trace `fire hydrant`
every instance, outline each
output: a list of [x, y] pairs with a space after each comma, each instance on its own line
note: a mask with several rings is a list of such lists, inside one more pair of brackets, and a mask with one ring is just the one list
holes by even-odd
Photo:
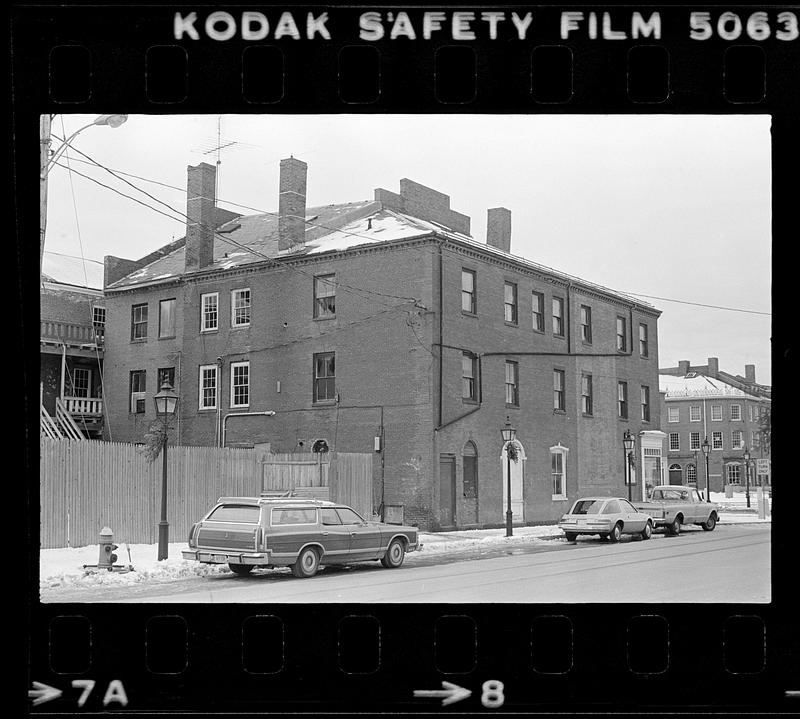
[[99, 537], [99, 550], [98, 569], [106, 569], [113, 572], [113, 566], [118, 559], [117, 555], [113, 553], [119, 546], [113, 542], [114, 538], [112, 530], [108, 527], [104, 527], [101, 531]]

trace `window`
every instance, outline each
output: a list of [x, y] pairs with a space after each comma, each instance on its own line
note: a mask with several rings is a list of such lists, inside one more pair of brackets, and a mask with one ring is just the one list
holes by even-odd
[[129, 407], [131, 413], [145, 413], [146, 370], [136, 370], [130, 372], [130, 402]]
[[271, 514], [271, 526], [280, 525], [313, 524], [317, 524], [317, 512], [316, 508], [301, 507], [295, 508], [273, 508]]
[[641, 420], [645, 422], [650, 422], [650, 394], [648, 386], [641, 386]]
[[131, 334], [131, 339], [134, 340], [146, 339], [147, 335], [148, 311], [148, 304], [132, 305]]
[[231, 291], [231, 327], [238, 327], [248, 326], [250, 324], [251, 310], [251, 294], [249, 288], [244, 288]]
[[679, 433], [669, 433], [669, 451], [680, 451], [680, 441], [679, 437], [680, 437]]
[[751, 404], [749, 406], [749, 418], [751, 422], [756, 421], [757, 419], [756, 406]]
[[249, 405], [249, 361], [241, 362], [231, 363], [231, 384], [230, 407], [245, 407]]
[[723, 433], [720, 431], [713, 431], [712, 434], [712, 449], [717, 450], [723, 450]]
[[588, 306], [582, 305], [580, 309], [581, 333], [581, 339], [583, 343], [592, 344], [592, 317], [591, 308]]
[[217, 405], [217, 365], [205, 365], [199, 367], [199, 409], [216, 409]]
[[174, 366], [169, 368], [159, 368], [157, 372], [157, 390], [158, 392], [166, 381], [175, 389], [175, 370]]
[[553, 394], [554, 410], [559, 411], [565, 411], [565, 406], [564, 390], [565, 384], [565, 371], [557, 369], [553, 371]]
[[732, 430], [731, 435], [731, 445], [732, 449], [744, 449], [743, 432], [740, 430]]
[[544, 332], [544, 295], [541, 293], [533, 291], [532, 294], [532, 327], [535, 331]]
[[668, 422], [672, 423], [676, 423], [680, 421], [680, 414], [679, 407], [668, 407]]
[[314, 279], [314, 305], [313, 316], [316, 318], [334, 317], [336, 313], [336, 291], [335, 274], [316, 276]]
[[334, 401], [336, 397], [335, 376], [335, 353], [320, 353], [314, 355], [314, 371], [313, 402], [319, 402]]
[[628, 395], [627, 382], [620, 381], [618, 384], [618, 417], [624, 419], [628, 419]]
[[608, 501], [602, 511], [602, 514], [619, 514], [621, 511], [621, 509], [618, 501], [614, 499]]
[[690, 422], [698, 422], [702, 420], [701, 405], [690, 405], [689, 410], [689, 418]]
[[567, 488], [566, 484], [567, 480], [566, 474], [568, 449], [559, 444], [550, 448], [551, 460], [552, 499], [567, 499]]
[[363, 524], [364, 520], [360, 515], [351, 508], [341, 507], [336, 507], [336, 510], [343, 524]]
[[564, 320], [563, 316], [564, 300], [558, 297], [553, 297], [552, 302], [552, 321], [553, 335], [555, 336], [564, 337]]
[[640, 356], [644, 358], [648, 357], [649, 353], [648, 325], [641, 323], [639, 325], [639, 348]]
[[69, 390], [70, 396], [86, 398], [90, 397], [91, 377], [91, 370], [87, 368], [74, 368], [71, 376], [66, 379], [72, 384]]
[[214, 509], [205, 521], [212, 521], [242, 523], [258, 524], [260, 519], [260, 507], [252, 505], [221, 505]]
[[697, 485], [697, 469], [695, 464], [689, 463], [686, 468], [686, 476], [687, 484], [692, 485]]
[[741, 468], [739, 464], [727, 464], [726, 467], [726, 479], [728, 484], [732, 484], [739, 485], [741, 482]]
[[741, 406], [740, 404], [732, 404], [730, 407], [730, 417], [731, 421], [741, 421], [742, 417]]
[[702, 449], [701, 448], [700, 432], [691, 432], [689, 436], [690, 436], [690, 445], [689, 449], [693, 451]]
[[711, 405], [711, 421], [722, 421], [723, 417], [722, 409], [722, 405]]
[[159, 338], [166, 338], [175, 337], [175, 316], [176, 298], [159, 301]]
[[583, 374], [581, 380], [581, 391], [582, 413], [586, 415], [593, 415], [593, 398], [592, 375], [588, 374]]
[[[97, 306], [93, 306], [92, 310], [93, 316], [93, 327], [96, 329], [103, 329], [105, 325], [106, 321], [106, 311], [105, 307]], [[752, 411], [752, 405], [751, 408]]]
[[218, 330], [218, 293], [209, 293], [201, 295], [201, 332]]
[[473, 442], [469, 441], [465, 444], [463, 451], [463, 493], [465, 498], [472, 499], [477, 499], [478, 495], [478, 474], [477, 451]]
[[504, 287], [504, 317], [506, 323], [518, 324], [517, 286], [515, 283], [505, 282]]
[[330, 526], [333, 525], [341, 525], [342, 523], [337, 512], [334, 508], [320, 508], [320, 520], [322, 525]]
[[513, 361], [505, 361], [505, 400], [507, 405], [518, 406], [519, 402], [518, 373], [518, 363]]
[[477, 357], [468, 352], [463, 352], [462, 357], [462, 398], [466, 400], [477, 401], [477, 385], [476, 381], [477, 373]]
[[623, 352], [627, 352], [627, 321], [625, 317], [617, 316], [616, 323], [616, 342], [617, 350]]
[[462, 311], [471, 314], [476, 314], [477, 310], [476, 301], [476, 272], [472, 270], [462, 269]]

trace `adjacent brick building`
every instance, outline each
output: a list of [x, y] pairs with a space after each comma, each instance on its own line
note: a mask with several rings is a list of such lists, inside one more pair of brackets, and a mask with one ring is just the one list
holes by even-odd
[[[709, 472], [711, 491], [722, 491], [726, 484], [745, 487], [747, 480], [744, 459], [745, 449], [749, 449], [752, 458], [769, 458], [770, 452], [765, 433], [765, 416], [769, 414], [771, 406], [771, 388], [756, 382], [754, 365], [745, 365], [745, 376], [730, 374], [719, 370], [718, 358], [709, 358], [706, 365], [693, 365], [688, 361], [680, 361], [677, 367], [660, 369], [660, 390], [663, 396], [661, 426], [666, 435], [665, 448], [668, 480], [673, 484], [692, 484], [702, 488], [706, 487], [705, 458], [701, 445], [707, 437], [711, 448], [709, 455]], [[750, 485], [765, 483], [767, 477], [757, 474], [755, 464], [750, 465]]]
[[579, 493], [624, 494], [623, 432], [628, 428], [642, 440], [633, 469], [650, 461], [660, 474], [657, 318], [660, 312], [646, 303], [511, 254], [511, 213], [503, 207], [488, 210], [486, 243], [471, 238], [470, 218], [451, 209], [448, 196], [404, 178], [399, 193], [377, 188], [373, 200], [306, 208], [306, 165], [293, 157], [281, 162], [279, 213], [245, 216], [221, 215], [214, 201], [214, 168], [206, 164], [188, 168], [187, 236], [139, 262], [106, 257], [106, 395], [115, 440], [140, 441], [154, 417], [153, 396], [166, 378], [180, 391], [177, 443], [198, 445], [267, 443], [278, 453], [317, 448], [372, 454], [375, 512], [429, 529], [497, 525], [504, 523], [507, 461], [500, 431], [508, 418], [516, 429], [521, 458], [512, 465], [512, 505], [515, 522], [544, 522], [558, 517]]

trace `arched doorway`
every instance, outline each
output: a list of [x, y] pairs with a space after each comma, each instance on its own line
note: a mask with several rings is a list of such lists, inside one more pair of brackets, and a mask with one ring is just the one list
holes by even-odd
[[683, 485], [683, 471], [681, 465], [677, 464], [670, 464], [669, 469], [669, 485]]
[[[513, 524], [524, 524], [524, 504], [523, 489], [524, 467], [526, 456], [523, 445], [516, 439], [517, 461], [511, 461], [511, 507]], [[502, 470], [502, 501], [501, 520], [505, 523], [508, 504], [508, 467], [509, 463], [507, 458], [506, 445], [501, 452]]]
[[465, 445], [462, 452], [463, 472], [463, 486], [464, 508], [463, 522], [467, 524], [478, 524], [478, 459], [476, 446], [472, 441], [468, 441]]

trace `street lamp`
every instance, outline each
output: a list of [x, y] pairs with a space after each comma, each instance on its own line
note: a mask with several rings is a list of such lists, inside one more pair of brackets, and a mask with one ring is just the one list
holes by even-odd
[[706, 501], [710, 503], [710, 489], [709, 466], [709, 455], [711, 448], [710, 444], [707, 437], [705, 437], [703, 442], [701, 448], [705, 457], [706, 477]]
[[630, 463], [631, 455], [633, 451], [635, 443], [635, 437], [631, 434], [629, 429], [626, 429], [623, 436], [623, 444], [625, 452], [625, 479], [628, 489], [628, 500], [631, 501], [632, 497], [632, 489], [630, 469]]
[[510, 444], [515, 441], [516, 429], [510, 424], [510, 419], [507, 415], [505, 426], [501, 429], [501, 434], [506, 446], [507, 460], [507, 500], [506, 523], [506, 536], [512, 536], [513, 532], [512, 527], [511, 489], [511, 454]]
[[105, 114], [99, 116], [93, 121], [75, 131], [67, 138], [63, 142], [50, 159], [43, 171], [43, 175], [48, 174], [53, 165], [54, 165], [73, 139], [81, 132], [86, 129], [93, 126], [108, 126], [112, 128], [117, 128], [127, 121], [129, 115], [123, 114]]
[[750, 465], [751, 455], [749, 450], [745, 445], [743, 456], [745, 464], [746, 484], [746, 499], [747, 507], [750, 508], [750, 491], [749, 487]]
[[162, 451], [163, 459], [161, 505], [161, 517], [158, 532], [158, 561], [168, 559], [168, 541], [169, 527], [167, 517], [167, 423], [170, 416], [174, 415], [178, 402], [178, 395], [169, 382], [165, 380], [162, 384], [160, 391], [154, 397], [157, 412], [163, 419], [163, 440]]

